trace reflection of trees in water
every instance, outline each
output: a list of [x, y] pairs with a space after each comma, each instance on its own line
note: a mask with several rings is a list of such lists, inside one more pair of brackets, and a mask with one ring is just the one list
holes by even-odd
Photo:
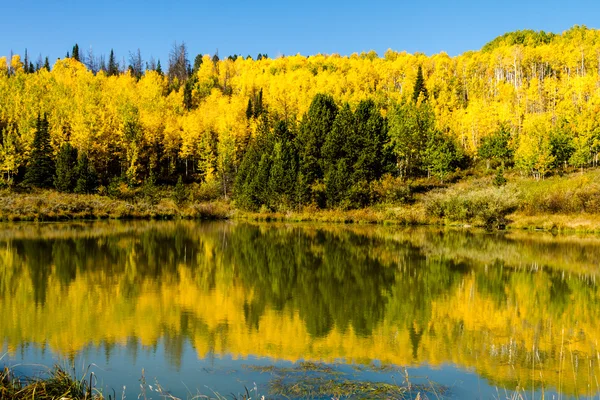
[[298, 311], [310, 333], [317, 337], [327, 335], [334, 325], [344, 332], [350, 325], [358, 335], [369, 335], [376, 324], [382, 320], [385, 308], [386, 294], [394, 282], [395, 272], [392, 263], [385, 263], [373, 256], [372, 248], [377, 246], [377, 240], [369, 239], [350, 233], [339, 238], [328, 232], [318, 231], [308, 234], [300, 228], [282, 230], [274, 228], [262, 230], [249, 225], [240, 227], [233, 235], [230, 249], [233, 263], [239, 267], [239, 277], [244, 284], [254, 288], [261, 296], [245, 306], [245, 314], [251, 318], [246, 322], [257, 327], [260, 312], [267, 306], [280, 310], [290, 306]]
[[[143, 229], [109, 235], [56, 237], [49, 240], [15, 239], [0, 244], [0, 303], [16, 296], [12, 286], [18, 277], [27, 276], [31, 283], [31, 301], [37, 305], [58, 304], [48, 294], [50, 285], [59, 285], [63, 288], [85, 279], [84, 285], [107, 285], [106, 291], [120, 297], [107, 300], [106, 311], [144, 319], [144, 313], [136, 309], [137, 302], [150, 302], [144, 312], [158, 306], [168, 310], [144, 329], [152, 329], [153, 347], [161, 340], [170, 364], [179, 369], [187, 342], [209, 357], [226, 352], [238, 338], [240, 325], [249, 332], [264, 332], [269, 329], [267, 316], [278, 313], [286, 321], [297, 315], [313, 341], [317, 341], [334, 331], [369, 338], [384, 325], [406, 339], [401, 344], [407, 348], [406, 362], [425, 362], [433, 347], [444, 359], [473, 366], [471, 358], [505, 364], [507, 354], [520, 354], [510, 362], [528, 365], [527, 352], [534, 343], [544, 365], [556, 365], [557, 324], [572, 325], [591, 336], [600, 313], [598, 289], [590, 275], [549, 268], [567, 262], [574, 271], [588, 271], [599, 251], [593, 242], [581, 243], [582, 251], [573, 241], [553, 242], [514, 239], [509, 236], [433, 230], [359, 232], [352, 229], [240, 224], [171, 223], [146, 224]], [[187, 289], [206, 302], [211, 298], [198, 296], [216, 291], [225, 298], [239, 292], [242, 299], [228, 303], [238, 308], [238, 320], [211, 321], [189, 303], [174, 304], [169, 312], [170, 298], [159, 297], [174, 287]], [[469, 322], [468, 310], [478, 302], [489, 302], [489, 315], [479, 315]], [[142, 342], [134, 337], [124, 336], [127, 350], [134, 358]], [[105, 339], [102, 343], [108, 360], [116, 339]], [[513, 324], [499, 328], [494, 321], [500, 318]], [[220, 314], [219, 304], [209, 304], [207, 310]], [[137, 320], [127, 335], [137, 335]], [[555, 341], [543, 349], [547, 335]]]

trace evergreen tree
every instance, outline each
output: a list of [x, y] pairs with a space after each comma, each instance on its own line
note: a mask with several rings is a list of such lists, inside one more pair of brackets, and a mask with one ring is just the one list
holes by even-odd
[[497, 168], [495, 176], [493, 182], [492, 182], [494, 186], [499, 187], [506, 185], [507, 181], [507, 180], [504, 176], [504, 166], [499, 166], [501, 167]]
[[175, 204], [179, 205], [183, 204], [186, 201], [188, 196], [187, 193], [186, 189], [183, 183], [182, 177], [181, 174], [178, 178], [173, 194], [173, 200], [177, 203]]
[[[324, 178], [322, 150], [324, 144], [327, 136], [332, 128], [338, 109], [331, 95], [317, 94], [312, 101], [308, 112], [304, 117], [301, 124], [298, 140], [298, 148], [300, 160], [300, 172], [308, 187], [305, 191], [316, 182]], [[314, 195], [311, 200], [320, 202]], [[303, 201], [310, 201], [308, 198]]]
[[478, 154], [482, 159], [486, 161], [486, 165], [489, 170], [492, 162], [505, 164], [509, 165], [512, 164], [514, 155], [510, 143], [511, 136], [510, 134], [510, 130], [506, 125], [502, 125], [495, 133], [482, 139], [478, 150]]
[[412, 102], [407, 103], [396, 106], [388, 113], [388, 127], [389, 147], [395, 158], [395, 162], [397, 166], [397, 172], [402, 178], [417, 175], [423, 168], [426, 147], [428, 139], [435, 128], [435, 118], [433, 112], [427, 104], [419, 106]]
[[185, 82], [184, 91], [184, 96], [183, 100], [184, 106], [188, 111], [194, 108], [195, 108], [195, 106], [193, 100], [193, 90], [196, 85], [197, 81], [198, 80], [197, 75], [192, 75], [192, 77]]
[[45, 56], [44, 67], [47, 71], [50, 71], [50, 68], [49, 59], [50, 58], [46, 57]]
[[265, 112], [259, 121], [256, 137], [249, 143], [248, 148], [241, 162], [235, 179], [234, 190], [236, 203], [241, 207], [247, 209], [257, 209], [264, 204], [264, 193], [267, 189], [270, 173], [270, 158], [273, 148], [273, 136], [270, 131], [270, 122], [267, 114]]
[[449, 173], [458, 167], [462, 158], [462, 154], [453, 139], [436, 130], [433, 130], [430, 135], [425, 152], [425, 161], [428, 173], [434, 175], [443, 182]]
[[54, 161], [52, 157], [52, 149], [50, 139], [48, 122], [46, 115], [42, 118], [38, 115], [32, 148], [25, 176], [24, 183], [28, 185], [43, 188], [49, 188], [53, 187], [55, 171]]
[[253, 115], [256, 119], [257, 118], [263, 113], [263, 89], [261, 88], [258, 93], [255, 100], [253, 107], [254, 107]]
[[119, 74], [119, 67], [114, 54], [114, 51], [111, 49], [108, 66], [108, 76], [114, 76]]
[[78, 177], [75, 189], [75, 193], [86, 194], [93, 193], [96, 189], [98, 181], [98, 178], [95, 170], [93, 166], [89, 161], [88, 154], [83, 152], [79, 157], [78, 162], [77, 169], [77, 173]]
[[418, 101], [420, 95], [422, 95], [423, 102], [427, 101], [428, 97], [428, 93], [425, 84], [422, 69], [423, 68], [419, 65], [417, 73], [417, 76], [413, 91], [413, 96], [412, 98], [415, 103]]
[[248, 119], [252, 118], [253, 114], [253, 110], [252, 99], [249, 99], [246, 111], [246, 118]]
[[25, 49], [23, 65], [25, 74], [26, 73], [31, 73], [35, 71], [29, 69], [29, 61], [27, 49]]
[[72, 192], [77, 184], [77, 150], [68, 142], [61, 147], [57, 157], [56, 166], [56, 175], [54, 179], [54, 185], [57, 190], [63, 192]]
[[347, 103], [346, 103], [337, 114], [330, 132], [326, 137], [322, 151], [323, 159], [326, 200], [327, 206], [332, 207], [338, 206], [347, 196], [347, 192], [351, 181], [350, 172], [348, 168], [349, 159], [350, 155], [348, 153], [354, 146], [348, 142], [355, 142], [355, 125], [354, 114]]
[[157, 73], [162, 76], [163, 74], [162, 68], [161, 65], [160, 58], [157, 63], [156, 70]]
[[359, 104], [356, 110], [355, 115], [356, 131], [353, 142], [347, 141], [345, 142], [356, 147], [348, 152], [352, 154], [354, 182], [363, 181], [369, 182], [380, 178], [386, 170], [390, 157], [384, 148], [387, 140], [387, 126], [378, 108], [373, 100], [363, 100]]
[[281, 209], [289, 208], [293, 202], [295, 191], [295, 184], [297, 180], [297, 153], [294, 147], [292, 133], [285, 122], [279, 121], [276, 125], [274, 131], [274, 144], [271, 156], [272, 162], [269, 179], [269, 194], [270, 204], [272, 208]]
[[195, 74], [196, 73], [197, 73], [201, 66], [203, 62], [203, 58], [202, 54], [198, 54], [195, 58], [194, 60], [194, 64], [192, 72]]
[[76, 61], [80, 61], [79, 48], [77, 43], [73, 46], [72, 53], [72, 58], [76, 60]]

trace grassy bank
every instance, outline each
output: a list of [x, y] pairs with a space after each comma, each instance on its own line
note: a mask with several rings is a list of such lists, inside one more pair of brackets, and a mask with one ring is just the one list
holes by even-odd
[[66, 194], [48, 190], [21, 192], [5, 189], [0, 192], [0, 221], [48, 221], [94, 219], [234, 219], [262, 221], [349, 223], [404, 225], [450, 225], [558, 231], [600, 232], [600, 171], [593, 170], [582, 173], [578, 172], [563, 176], [556, 176], [538, 181], [516, 174], [507, 176], [508, 184], [498, 187], [493, 184], [494, 174], [464, 177], [454, 183], [442, 185], [431, 180], [412, 181], [408, 186], [411, 191], [410, 200], [403, 203], [383, 203], [356, 210], [331, 209], [325, 210], [310, 206], [294, 210], [248, 212], [236, 209], [235, 203], [213, 196], [195, 195], [178, 202], [168, 189], [158, 190], [150, 196], [140, 193], [129, 196], [88, 195]]
[[179, 205], [169, 198], [153, 199], [138, 198], [122, 199], [117, 199], [106, 196], [92, 195], [67, 194], [49, 190], [41, 190], [25, 193], [3, 190], [0, 194], [0, 221], [51, 221], [93, 219], [173, 219], [177, 218], [192, 219], [227, 219], [231, 213], [230, 205], [225, 201], [195, 202], [188, 202]]
[[417, 181], [410, 184], [412, 193], [411, 201], [403, 204], [386, 203], [359, 210], [320, 210], [316, 208], [307, 207], [299, 211], [275, 212], [236, 212], [236, 218], [263, 221], [308, 221], [342, 223], [376, 223], [406, 225], [428, 225], [473, 226], [493, 228], [529, 229], [551, 231], [600, 232], [600, 171], [593, 170], [582, 173], [578, 172], [563, 176], [556, 176], [538, 181], [515, 174], [507, 176], [508, 182], [500, 187], [493, 185], [494, 177], [492, 173], [466, 177], [452, 184], [434, 185], [429, 181]]

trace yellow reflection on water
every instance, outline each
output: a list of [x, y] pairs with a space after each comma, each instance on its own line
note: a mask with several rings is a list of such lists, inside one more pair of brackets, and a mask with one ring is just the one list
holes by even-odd
[[367, 363], [375, 360], [404, 366], [452, 364], [475, 371], [493, 384], [503, 387], [552, 387], [568, 394], [597, 393], [596, 377], [600, 374], [597, 340], [600, 336], [599, 291], [595, 281], [600, 239], [522, 235], [494, 235], [456, 231], [238, 224], [157, 223], [145, 222], [124, 224], [95, 224], [74, 230], [66, 225], [33, 228], [27, 225], [0, 233], [0, 336], [12, 354], [27, 343], [47, 347], [64, 357], [72, 357], [88, 345], [131, 345], [132, 337], [138, 346], [152, 347], [164, 339], [169, 358], [175, 366], [181, 359], [185, 341], [190, 341], [199, 358], [223, 355], [238, 357], [258, 356], [291, 361], [302, 359]]

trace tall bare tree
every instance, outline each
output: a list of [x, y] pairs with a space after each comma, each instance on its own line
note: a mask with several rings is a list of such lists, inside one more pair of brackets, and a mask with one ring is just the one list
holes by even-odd
[[189, 64], [187, 48], [184, 42], [178, 44], [175, 42], [170, 52], [169, 57], [168, 77], [172, 82], [175, 78], [181, 83], [187, 80], [188, 76], [189, 69]]

